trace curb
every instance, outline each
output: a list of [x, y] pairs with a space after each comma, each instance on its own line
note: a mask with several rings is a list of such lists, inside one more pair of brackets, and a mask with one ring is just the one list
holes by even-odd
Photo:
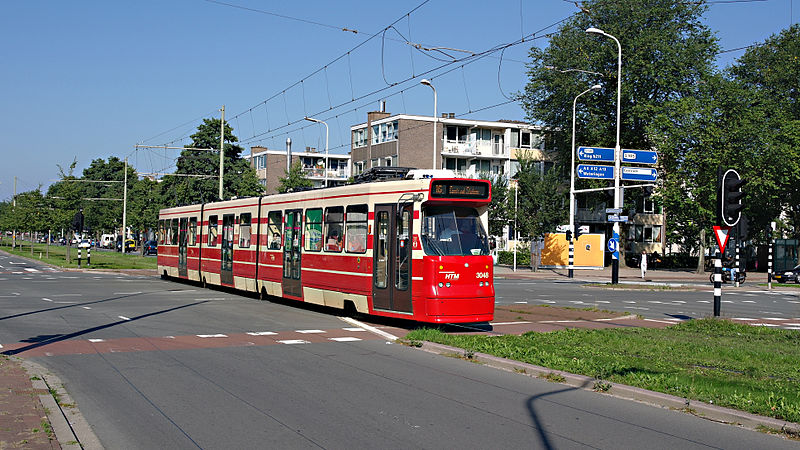
[[79, 410], [74, 401], [64, 388], [60, 379], [41, 366], [26, 359], [17, 359], [30, 376], [40, 378], [32, 380], [34, 389], [50, 390], [50, 394], [45, 394], [38, 396], [45, 410], [47, 418], [51, 425], [57, 440], [62, 449], [87, 450], [99, 450], [104, 448]]
[[[626, 385], [609, 383], [595, 378], [551, 369], [544, 367], [498, 357], [484, 353], [474, 352], [469, 360], [498, 369], [522, 374], [535, 378], [543, 378], [555, 376], [564, 378], [560, 383], [586, 390], [609, 395], [620, 398], [690, 413], [698, 417], [718, 422], [735, 425], [754, 430], [763, 427], [773, 430], [779, 430], [787, 434], [800, 435], [800, 424], [785, 421], [706, 403]], [[463, 349], [425, 341], [419, 349], [431, 353], [448, 356], [465, 354]], [[607, 390], [597, 391], [594, 387], [601, 382], [608, 386]]]

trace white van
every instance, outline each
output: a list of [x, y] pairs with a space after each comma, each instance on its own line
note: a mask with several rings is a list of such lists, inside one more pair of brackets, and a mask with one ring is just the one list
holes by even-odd
[[111, 234], [103, 234], [101, 237], [100, 242], [100, 246], [104, 248], [113, 248], [115, 244], [115, 235]]

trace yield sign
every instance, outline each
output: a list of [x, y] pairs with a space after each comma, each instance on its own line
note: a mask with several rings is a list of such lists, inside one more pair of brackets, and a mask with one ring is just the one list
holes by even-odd
[[723, 254], [726, 245], [729, 237], [729, 232], [732, 227], [726, 226], [713, 226], [714, 236], [716, 240], [721, 254]]

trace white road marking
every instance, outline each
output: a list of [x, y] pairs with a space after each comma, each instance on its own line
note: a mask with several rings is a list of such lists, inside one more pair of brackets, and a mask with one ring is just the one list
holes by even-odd
[[670, 321], [661, 320], [653, 319], [643, 319], [646, 321], [656, 322], [661, 323], [674, 324], [674, 322]]
[[754, 321], [758, 319], [750, 318], [733, 318], [732, 320], [749, 321]]
[[325, 331], [316, 329], [312, 329], [308, 330], [296, 330], [297, 333], [306, 334], [312, 334], [325, 333]]
[[764, 317], [766, 318], [762, 318], [762, 320], [766, 320], [781, 321], [785, 321], [790, 319], [786, 318], [778, 318]]
[[65, 301], [56, 301], [55, 304], [74, 304], [77, 302]]
[[787, 323], [783, 325], [788, 326], [796, 326], [794, 327], [800, 326], [800, 323]]
[[517, 302], [513, 302], [516, 304], [527, 304], [527, 301], [515, 301]]
[[81, 308], [85, 309], [90, 310], [91, 308], [92, 307], [84, 306]]
[[498, 323], [492, 322], [489, 324], [493, 325], [509, 325], [524, 324], [528, 324], [532, 322], [526, 321], [518, 321], [516, 322], [496, 322]]
[[337, 341], [338, 342], [351, 342], [358, 341], [362, 340], [360, 338], [352, 337], [337, 337], [333, 338], [329, 338], [329, 340]]
[[362, 328], [354, 327], [344, 327], [343, 330], [353, 332], [364, 332], [368, 330], [366, 330]]
[[23, 269], [29, 272], [39, 272], [39, 270], [32, 268], [27, 268]]
[[757, 296], [757, 294], [746, 293], [742, 295], [745, 296], [752, 297]]
[[42, 300], [50, 302], [52, 302], [54, 301], [48, 298], [42, 298]]
[[632, 307], [626, 306], [625, 309], [629, 309], [644, 310], [649, 310], [649, 308], [643, 307]]
[[637, 302], [633, 301], [623, 301], [623, 303], [630, 304], [634, 304]]
[[136, 291], [138, 292], [116, 292], [111, 295], [132, 295], [139, 294], [143, 293], [140, 291]]
[[120, 319], [128, 321], [131, 320], [130, 318], [123, 316], [122, 317], [121, 315], [117, 317], [120, 318]]
[[88, 339], [88, 341], [94, 343], [105, 342], [105, 340], [103, 339]]
[[394, 341], [398, 339], [398, 337], [393, 335], [390, 333], [383, 331], [359, 321], [348, 317], [340, 317], [340, 319], [353, 325], [367, 330], [373, 333], [383, 337], [390, 340], [390, 341]]
[[670, 303], [682, 304], [684, 304], [687, 302], [683, 301], [675, 300]]
[[584, 302], [582, 301], [570, 301], [570, 303], [577, 304], [584, 304]]
[[584, 322], [584, 320], [549, 320], [545, 321], [540, 321], [537, 323], [569, 323]]
[[602, 301], [598, 300], [598, 301], [595, 302], [597, 303], [610, 304], [610, 302], [608, 301]]
[[740, 302], [745, 303], [756, 303], [755, 301], [751, 300], [743, 300]]
[[756, 326], [774, 327], [778, 327], [779, 325], [774, 324], [762, 323], [752, 323], [749, 325]]
[[309, 341], [298, 339], [294, 340], [278, 340], [277, 342], [284, 344], [306, 344], [310, 343]]
[[196, 335], [197, 337], [204, 338], [227, 338], [228, 336], [224, 334], [208, 334], [206, 335]]
[[247, 332], [248, 335], [255, 336], [260, 336], [273, 335], [277, 334], [276, 332], [264, 331], [260, 332]]
[[59, 297], [76, 296], [81, 296], [84, 294], [76, 293], [68, 293], [66, 294], [55, 294], [50, 296], [55, 297]]
[[721, 300], [722, 303], [734, 303], [733, 301], [727, 300]]

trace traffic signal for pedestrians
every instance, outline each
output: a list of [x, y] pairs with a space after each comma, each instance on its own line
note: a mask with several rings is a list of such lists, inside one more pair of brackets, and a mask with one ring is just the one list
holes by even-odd
[[742, 200], [745, 194], [741, 190], [742, 186], [746, 184], [746, 180], [742, 180], [737, 171], [730, 169], [723, 174], [721, 182], [721, 190], [720, 194], [721, 198], [720, 205], [722, 222], [726, 225], [732, 227], [737, 225], [741, 217], [741, 211], [743, 208]]

